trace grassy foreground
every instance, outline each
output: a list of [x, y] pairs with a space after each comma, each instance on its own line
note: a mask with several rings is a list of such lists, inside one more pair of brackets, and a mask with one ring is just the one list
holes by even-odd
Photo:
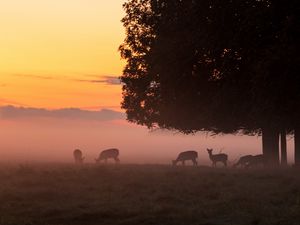
[[148, 165], [111, 165], [105, 166], [85, 165], [81, 167], [70, 165], [33, 165], [29, 166], [0, 166], [0, 225], [133, 225], [137, 224], [170, 225], [204, 225], [267, 224], [300, 225], [300, 172], [293, 169], [275, 170], [277, 171], [249, 170], [215, 169], [204, 167], [179, 167]]

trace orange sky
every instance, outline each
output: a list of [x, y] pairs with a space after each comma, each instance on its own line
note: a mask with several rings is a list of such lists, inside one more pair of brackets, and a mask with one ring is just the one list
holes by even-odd
[[108, 108], [119, 109], [119, 104], [121, 100], [121, 86], [110, 84], [111, 77], [117, 77], [121, 74], [124, 63], [121, 59], [117, 50], [125, 35], [124, 30], [120, 21], [124, 14], [122, 7], [124, 0], [115, 0], [111, 1], [97, 0], [11, 0], [7, 1], [0, 1], [0, 25], [1, 29], [0, 42], [0, 106], [9, 104], [45, 108], [55, 108], [78, 107], [88, 109]]

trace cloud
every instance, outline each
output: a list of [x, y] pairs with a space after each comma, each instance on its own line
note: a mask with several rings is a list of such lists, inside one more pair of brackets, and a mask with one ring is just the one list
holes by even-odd
[[48, 80], [52, 80], [57, 79], [51, 76], [40, 75], [24, 74], [12, 74], [13, 76], [22, 77], [26, 77], [38, 79]]
[[42, 118], [68, 119], [88, 120], [103, 121], [109, 121], [114, 120], [125, 119], [125, 114], [121, 112], [116, 111], [107, 109], [103, 109], [99, 111], [92, 111], [84, 110], [77, 108], [68, 108], [55, 110], [51, 110], [40, 108], [19, 107], [11, 106], [2, 106], [0, 109], [0, 119], [24, 119], [35, 118], [33, 119]]
[[119, 78], [114, 76], [103, 76], [91, 75], [87, 75], [85, 76], [95, 77], [95, 79], [74, 79], [74, 81], [82, 82], [95, 83], [104, 83], [108, 85], [121, 85], [121, 82]]
[[91, 77], [92, 79], [86, 78], [88, 79], [75, 79], [70, 77], [64, 76], [59, 77], [55, 76], [43, 75], [23, 74], [11, 74], [14, 76], [28, 78], [40, 79], [45, 80], [60, 80], [77, 82], [96, 83], [103, 83], [109, 85], [121, 85], [121, 83], [120, 79], [116, 76], [111, 76], [105, 75], [107, 76], [97, 75], [82, 75], [86, 77]]
[[121, 81], [118, 77], [108, 76], [103, 77], [106, 79], [106, 83], [108, 84], [115, 85], [120, 85], [121, 83]]

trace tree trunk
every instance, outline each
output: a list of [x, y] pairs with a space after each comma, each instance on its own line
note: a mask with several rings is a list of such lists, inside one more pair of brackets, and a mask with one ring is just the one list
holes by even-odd
[[280, 133], [280, 137], [281, 149], [281, 165], [286, 166], [287, 164], [287, 147], [286, 134], [286, 130], [284, 129], [282, 129]]
[[275, 129], [267, 128], [263, 128], [262, 131], [262, 138], [263, 154], [265, 157], [266, 161], [264, 162], [267, 164], [265, 165], [271, 167], [280, 165], [279, 164], [279, 131], [278, 131]]
[[294, 132], [294, 136], [295, 152], [295, 165], [296, 167], [300, 167], [300, 128], [296, 128]]

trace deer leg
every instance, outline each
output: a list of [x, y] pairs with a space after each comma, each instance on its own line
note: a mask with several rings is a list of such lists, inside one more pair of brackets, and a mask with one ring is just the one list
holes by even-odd
[[197, 162], [196, 159], [191, 160], [193, 161], [194, 166], [197, 166]]

